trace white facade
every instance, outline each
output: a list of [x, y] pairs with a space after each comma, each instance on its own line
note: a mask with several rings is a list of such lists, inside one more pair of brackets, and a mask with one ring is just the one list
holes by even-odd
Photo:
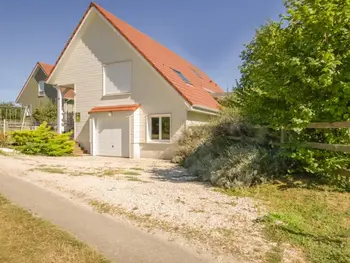
[[[76, 94], [75, 101], [76, 113], [80, 113], [80, 121], [75, 123], [75, 138], [82, 147], [93, 155], [106, 155], [136, 158], [171, 158], [176, 148], [176, 142], [182, 130], [186, 126], [188, 106], [186, 102], [141, 55], [95, 10], [91, 9], [82, 25], [68, 47], [50, 78], [49, 83], [61, 86], [74, 84]], [[153, 115], [163, 115], [170, 116], [170, 140], [152, 140], [151, 135], [150, 121]], [[139, 108], [134, 111], [87, 113], [94, 107], [105, 106], [132, 105], [140, 104]], [[122, 72], [114, 80], [115, 73], [108, 77], [111, 72]], [[201, 122], [204, 117], [198, 115]]]

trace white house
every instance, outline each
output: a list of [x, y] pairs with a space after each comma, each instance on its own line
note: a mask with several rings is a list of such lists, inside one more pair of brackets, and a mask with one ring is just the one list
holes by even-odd
[[201, 70], [154, 40], [113, 15], [95, 3], [91, 3], [62, 52], [46, 82], [57, 87], [69, 87], [75, 90], [75, 140], [92, 155], [113, 156], [136, 158], [171, 158], [175, 150], [178, 137], [186, 126], [196, 123], [205, 122], [213, 115], [217, 114], [219, 105], [211, 94], [223, 92], [221, 88], [215, 83]]

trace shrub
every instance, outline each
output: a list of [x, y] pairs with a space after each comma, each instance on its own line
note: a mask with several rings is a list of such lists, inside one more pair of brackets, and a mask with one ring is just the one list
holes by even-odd
[[0, 134], [0, 147], [7, 147], [8, 145], [9, 138], [7, 134], [1, 133]]
[[[242, 120], [238, 114], [226, 110], [220, 116], [207, 125], [192, 128], [184, 133], [183, 137], [179, 141], [179, 148], [178, 155], [173, 159], [180, 158], [184, 165], [192, 175], [197, 176], [204, 181], [208, 181], [217, 186], [229, 188], [237, 187], [250, 186], [268, 181], [277, 176], [285, 175], [293, 163], [283, 149], [271, 147], [269, 143], [270, 138], [267, 129], [255, 128]], [[239, 141], [237, 137], [241, 138]]]
[[25, 154], [36, 155], [59, 156], [69, 155], [73, 153], [74, 147], [74, 142], [70, 139], [71, 133], [58, 134], [52, 130], [48, 127], [46, 122], [45, 122], [36, 129], [37, 130], [31, 131], [17, 131], [12, 133], [13, 140], [18, 150]]

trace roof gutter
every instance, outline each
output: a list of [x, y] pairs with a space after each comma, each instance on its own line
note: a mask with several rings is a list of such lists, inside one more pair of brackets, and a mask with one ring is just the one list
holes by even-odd
[[219, 114], [220, 112], [220, 110], [215, 109], [207, 107], [200, 105], [193, 105], [189, 107], [189, 111], [192, 111], [201, 113], [211, 115], [215, 115], [215, 116]]

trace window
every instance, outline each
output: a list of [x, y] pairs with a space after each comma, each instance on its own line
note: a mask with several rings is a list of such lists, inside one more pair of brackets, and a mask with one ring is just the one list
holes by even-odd
[[192, 85], [192, 84], [181, 72], [177, 70], [172, 68], [173, 71], [186, 83]]
[[131, 61], [122, 61], [124, 62], [119, 62], [103, 65], [103, 76], [104, 82], [103, 80], [104, 91], [103, 95], [113, 94], [128, 93], [131, 91]]
[[41, 81], [39, 81], [38, 84], [38, 96], [40, 96], [40, 97], [45, 95], [45, 81], [43, 80]]
[[170, 116], [168, 115], [156, 115], [150, 117], [150, 139], [153, 141], [169, 141], [170, 139], [170, 125]]

